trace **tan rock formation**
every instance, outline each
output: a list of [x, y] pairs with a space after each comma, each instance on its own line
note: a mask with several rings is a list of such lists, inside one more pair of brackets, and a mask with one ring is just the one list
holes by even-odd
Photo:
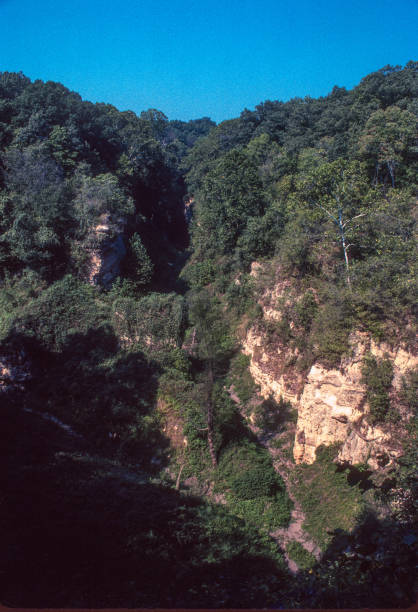
[[[374, 342], [368, 334], [356, 332], [349, 339], [350, 349], [337, 369], [328, 369], [319, 363], [313, 364], [306, 378], [294, 367], [298, 354], [297, 349], [293, 350], [277, 341], [271, 342], [261, 327], [253, 326], [248, 331], [243, 343], [243, 352], [251, 357], [250, 370], [263, 398], [271, 396], [277, 401], [283, 398], [291, 402], [298, 411], [298, 417], [294, 447], [294, 458], [297, 463], [312, 463], [315, 459], [316, 451], [320, 445], [341, 444], [338, 460], [354, 464], [366, 462], [374, 469], [388, 464], [402, 453], [402, 448], [395, 432], [388, 425], [371, 427], [367, 422], [368, 406], [366, 400], [366, 390], [361, 381], [361, 371], [363, 358], [368, 351], [378, 358], [387, 358], [392, 361], [394, 370], [392, 393], [394, 400], [407, 371], [418, 367], [418, 358], [404, 347], [393, 348], [387, 344]], [[290, 283], [280, 282], [270, 292], [263, 295], [259, 302], [263, 309], [264, 320], [279, 321], [281, 317], [280, 308], [275, 307], [275, 303], [285, 304]], [[252, 274], [256, 279], [262, 272], [261, 266], [253, 264]]]
[[295, 357], [295, 352], [288, 349], [280, 345], [272, 344], [266, 344], [264, 335], [252, 327], [249, 331], [243, 343], [243, 352], [250, 357], [250, 371], [253, 378], [256, 383], [260, 388], [260, 393], [264, 398], [273, 397], [277, 402], [282, 398], [296, 404], [300, 395], [303, 385], [303, 378], [301, 374], [296, 372], [286, 364], [293, 362]]
[[118, 219], [117, 222], [111, 222], [108, 215], [103, 215], [100, 222], [94, 229], [90, 241], [93, 246], [88, 247], [89, 253], [89, 258], [87, 279], [89, 283], [95, 285], [99, 284], [105, 287], [109, 286], [112, 282], [120, 273], [120, 264], [126, 253], [126, 249], [124, 243], [122, 235], [125, 223], [123, 219]]

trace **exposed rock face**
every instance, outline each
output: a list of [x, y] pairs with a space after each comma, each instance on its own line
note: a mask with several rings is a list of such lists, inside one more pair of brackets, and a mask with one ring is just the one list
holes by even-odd
[[25, 382], [31, 378], [31, 370], [30, 363], [25, 352], [23, 350], [15, 351], [0, 355], [0, 393], [8, 391], [23, 390]]
[[294, 360], [294, 353], [290, 350], [281, 345], [275, 344], [266, 344], [264, 335], [253, 328], [249, 330], [243, 344], [243, 352], [251, 358], [250, 369], [253, 378], [260, 387], [260, 392], [263, 397], [267, 398], [271, 396], [278, 402], [281, 397], [296, 405], [303, 389], [303, 376], [287, 365]]
[[[402, 454], [402, 448], [398, 440], [394, 438], [388, 426], [372, 426], [367, 423], [368, 406], [365, 397], [366, 388], [361, 383], [361, 366], [364, 355], [369, 351], [379, 359], [385, 355], [392, 361], [394, 369], [393, 392], [399, 389], [402, 377], [410, 369], [418, 366], [418, 359], [403, 349], [392, 351], [388, 345], [378, 345], [371, 341], [367, 334], [356, 333], [350, 338], [351, 352], [350, 356], [342, 360], [339, 370], [329, 370], [318, 364], [314, 364], [309, 372], [303, 393], [298, 404], [298, 415], [297, 432], [294, 449], [295, 462], [313, 463], [316, 450], [320, 444], [343, 443], [337, 459], [355, 464], [367, 462], [374, 470]], [[298, 441], [298, 432], [303, 432], [303, 443]]]
[[184, 214], [186, 222], [188, 225], [190, 223], [193, 217], [194, 203], [194, 197], [192, 196], [186, 196], [184, 199]]
[[[362, 360], [367, 352], [380, 359], [385, 357], [392, 361], [394, 372], [391, 395], [394, 402], [401, 385], [402, 377], [410, 370], [418, 367], [418, 358], [401, 346], [395, 349], [384, 343], [375, 343], [368, 334], [357, 332], [350, 337], [348, 356], [342, 359], [339, 369], [328, 369], [320, 363], [313, 364], [306, 378], [293, 366], [299, 353], [277, 342], [271, 342], [256, 325], [248, 330], [243, 343], [243, 352], [251, 357], [250, 371], [263, 397], [273, 396], [277, 402], [281, 397], [291, 402], [298, 411], [298, 419], [294, 447], [294, 458], [297, 463], [313, 463], [318, 446], [342, 443], [337, 460], [354, 464], [366, 462], [373, 469], [387, 465], [395, 458], [402, 454], [402, 448], [396, 432], [387, 425], [373, 427], [367, 423], [368, 405], [366, 401], [366, 390], [361, 381]], [[280, 308], [273, 308], [277, 299], [286, 300], [287, 283], [279, 283], [268, 297], [264, 295], [260, 302], [263, 309], [264, 320], [281, 320]], [[253, 266], [253, 275], [259, 274], [259, 267]]]
[[[248, 330], [242, 344], [243, 352], [251, 358], [250, 371], [255, 381], [260, 387], [260, 394], [267, 399], [270, 395], [278, 402], [281, 397], [296, 405], [303, 390], [304, 380], [303, 374], [292, 367], [298, 357], [298, 350], [289, 347], [278, 341], [274, 342], [268, 342], [265, 333], [256, 326]], [[275, 285], [273, 292], [265, 291], [260, 301], [263, 311], [263, 317], [265, 321], [275, 322], [280, 321], [282, 316], [280, 310], [276, 306], [279, 300], [285, 301], [290, 282], [284, 281]], [[251, 276], [257, 279], [263, 270], [262, 265], [255, 261], [251, 268]]]
[[108, 216], [104, 216], [100, 224], [94, 228], [93, 238], [92, 242], [94, 246], [89, 248], [90, 254], [90, 258], [88, 268], [88, 283], [95, 285], [99, 284], [107, 288], [120, 273], [120, 264], [123, 258], [126, 254], [126, 250], [123, 239], [122, 234], [124, 227], [124, 220], [120, 218], [116, 224], [111, 224]]

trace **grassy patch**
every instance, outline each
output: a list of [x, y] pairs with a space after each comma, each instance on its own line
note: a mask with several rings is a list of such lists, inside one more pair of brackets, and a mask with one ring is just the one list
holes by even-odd
[[287, 553], [289, 558], [296, 562], [299, 568], [303, 570], [309, 569], [313, 567], [316, 563], [315, 557], [302, 546], [299, 542], [295, 541], [291, 541], [286, 547]]
[[332, 532], [338, 529], [349, 532], [355, 527], [356, 519], [359, 515], [363, 505], [361, 493], [357, 485], [353, 486], [348, 485], [346, 472], [337, 472], [337, 467], [332, 461], [328, 452], [317, 454], [317, 459], [314, 464], [299, 466], [295, 472], [294, 481], [294, 493], [301, 504], [306, 517], [303, 527], [324, 551], [332, 538]]
[[248, 523], [257, 527], [263, 531], [269, 532], [281, 527], [288, 526], [290, 519], [290, 514], [292, 507], [292, 503], [284, 490], [275, 493], [274, 496], [264, 496], [248, 500], [242, 500], [231, 494], [227, 494], [228, 508], [231, 513], [244, 520]]
[[238, 396], [243, 404], [245, 404], [249, 401], [256, 390], [256, 386], [249, 370], [250, 360], [249, 356], [239, 353], [231, 361], [228, 379], [229, 384], [233, 385]]

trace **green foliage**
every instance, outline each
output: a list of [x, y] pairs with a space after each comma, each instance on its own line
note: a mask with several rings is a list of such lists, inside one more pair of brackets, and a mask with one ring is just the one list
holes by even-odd
[[269, 456], [264, 449], [257, 447], [254, 443], [241, 441], [227, 447], [221, 456], [216, 476], [216, 491], [221, 492], [225, 491], [231, 511], [252, 524], [256, 525], [260, 528], [268, 531], [288, 524], [290, 520], [291, 504], [286, 492], [282, 479], [274, 470]]
[[376, 171], [375, 177], [376, 181], [385, 179], [385, 169], [388, 174], [393, 188], [395, 185], [395, 168], [401, 164], [407, 161], [408, 155], [412, 150], [416, 136], [417, 124], [417, 119], [410, 111], [402, 110], [396, 106], [391, 106], [384, 109], [380, 109], [371, 114], [367, 122], [359, 142], [360, 146], [360, 152], [375, 161]]
[[234, 309], [237, 315], [242, 315], [245, 313], [249, 313], [255, 306], [255, 300], [254, 298], [255, 294], [252, 279], [247, 275], [241, 275], [241, 276], [233, 280], [227, 287], [224, 293], [225, 299], [229, 307]]
[[62, 246], [65, 241], [65, 234], [71, 216], [67, 207], [67, 196], [61, 170], [43, 145], [33, 145], [23, 150], [16, 148], [10, 148], [4, 157], [4, 163], [6, 167], [6, 189], [2, 194], [0, 205], [2, 216], [0, 227], [0, 238], [2, 258], [6, 269], [14, 270], [28, 266], [43, 272], [50, 272], [54, 261], [57, 268], [62, 267], [64, 254]]
[[289, 524], [292, 505], [286, 493], [282, 491], [278, 491], [274, 496], [268, 496], [260, 497], [249, 500], [243, 500], [230, 494], [227, 494], [228, 505], [232, 513], [245, 520], [245, 522], [255, 526], [263, 532], [270, 532], [281, 527], [285, 527]]
[[255, 392], [256, 388], [254, 381], [249, 370], [250, 358], [239, 351], [236, 356], [232, 358], [228, 375], [228, 380], [234, 387], [234, 389], [240, 400], [244, 405], [249, 401]]
[[402, 379], [401, 394], [401, 398], [402, 402], [406, 405], [411, 412], [416, 412], [418, 408], [418, 370], [417, 369], [413, 370], [409, 370], [406, 374]]
[[303, 294], [302, 298], [295, 304], [295, 320], [296, 324], [300, 326], [307, 332], [309, 332], [314, 319], [318, 309], [318, 305], [314, 295], [311, 290]]
[[101, 174], [96, 177], [84, 176], [79, 177], [74, 202], [74, 207], [79, 221], [81, 233], [84, 233], [89, 231], [95, 223], [97, 223], [102, 215], [108, 215], [106, 218], [107, 225], [111, 228], [113, 224], [117, 223], [119, 217], [134, 213], [134, 206], [131, 198], [127, 198], [119, 186], [118, 180], [115, 176], [109, 174]]
[[333, 295], [329, 296], [329, 301], [320, 308], [312, 325], [310, 340], [313, 347], [314, 353], [321, 362], [332, 367], [338, 366], [342, 355], [347, 352], [349, 347], [348, 340], [353, 323], [351, 302], [343, 292], [339, 295]]
[[187, 267], [182, 276], [188, 280], [192, 289], [198, 289], [210, 284], [215, 279], [216, 273], [216, 264], [211, 260], [206, 260], [202, 262], [196, 262]]
[[246, 471], [241, 472], [232, 479], [231, 486], [233, 495], [239, 499], [245, 500], [258, 498], [259, 497], [268, 497], [272, 495], [278, 487], [277, 477], [272, 467], [268, 470], [265, 466], [260, 465]]
[[142, 285], [146, 285], [151, 281], [154, 269], [153, 264], [148, 255], [139, 235], [136, 232], [132, 237], [129, 242], [131, 258], [132, 260], [131, 265], [133, 269], [131, 275], [137, 284]]
[[203, 290], [192, 295], [190, 299], [190, 310], [189, 308], [190, 323], [196, 326], [199, 356], [203, 360], [213, 361], [214, 364], [218, 363], [222, 368], [222, 363], [230, 356], [234, 348], [235, 342], [231, 335], [220, 301], [211, 296], [209, 292]]
[[113, 317], [113, 323], [119, 336], [130, 344], [139, 344], [143, 350], [158, 351], [165, 349], [179, 347], [182, 341], [187, 317], [186, 303], [182, 297], [173, 293], [167, 294], [152, 293], [138, 300], [132, 297], [124, 297], [116, 298], [112, 305]]
[[298, 541], [292, 541], [287, 544], [286, 549], [289, 558], [296, 562], [298, 566], [301, 570], [306, 570], [310, 569], [317, 563], [315, 557], [304, 548]]
[[366, 394], [370, 409], [370, 414], [368, 418], [372, 424], [396, 420], [396, 414], [390, 408], [390, 402], [389, 391], [391, 387], [393, 376], [393, 363], [388, 359], [378, 359], [369, 353], [364, 357], [362, 367], [362, 383], [366, 385], [367, 389]]
[[197, 197], [197, 204], [196, 208], [197, 222], [193, 227], [193, 234], [197, 242], [196, 247], [200, 252], [210, 248], [210, 253], [218, 252], [230, 254], [235, 246], [238, 238], [245, 228], [249, 218], [260, 215], [264, 209], [262, 186], [256, 171], [248, 157], [237, 149], [227, 154], [219, 160], [214, 168], [205, 176], [201, 191]]
[[0, 341], [4, 340], [12, 330], [15, 319], [19, 317], [30, 302], [38, 296], [45, 287], [45, 282], [35, 271], [28, 269], [24, 269], [21, 274], [12, 276], [7, 275], [0, 286]]
[[294, 479], [294, 493], [301, 504], [306, 517], [303, 526], [323, 550], [330, 544], [332, 532], [339, 529], [350, 532], [355, 526], [357, 518], [363, 508], [363, 504], [359, 488], [348, 484], [346, 472], [338, 470], [338, 466], [331, 461], [336, 451], [335, 447], [330, 449], [325, 448], [318, 452], [316, 460], [312, 465], [303, 465], [297, 468]]
[[105, 324], [109, 316], [109, 311], [104, 303], [97, 299], [97, 295], [94, 288], [69, 275], [50, 286], [24, 308], [15, 325], [17, 330], [35, 338], [47, 349], [53, 351], [61, 351], [71, 335], [87, 333], [90, 328], [95, 328]]

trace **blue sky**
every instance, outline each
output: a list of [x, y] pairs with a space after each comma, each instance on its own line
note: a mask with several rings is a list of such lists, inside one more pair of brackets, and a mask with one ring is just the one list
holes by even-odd
[[405, 64], [409, 59], [417, 60], [418, 0], [298, 0], [125, 0], [118, 7], [116, 0], [0, 0], [0, 71], [22, 71], [32, 79], [59, 81], [88, 100], [108, 102], [123, 110], [130, 109], [136, 112], [152, 107], [160, 109], [171, 119], [190, 119], [206, 116], [218, 121], [238, 116], [245, 107], [250, 109], [265, 99], [287, 100], [293, 96], [325, 96], [335, 84], [351, 88], [365, 75], [388, 64]]

